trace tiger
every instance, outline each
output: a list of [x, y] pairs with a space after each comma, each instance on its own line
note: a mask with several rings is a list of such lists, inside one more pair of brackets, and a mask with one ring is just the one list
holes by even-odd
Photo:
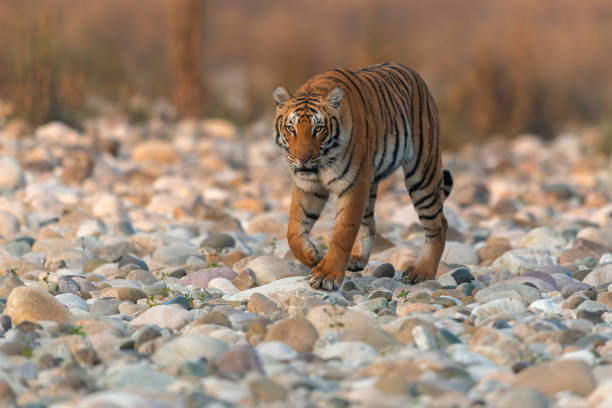
[[[453, 184], [452, 174], [442, 167], [439, 116], [435, 102], [423, 79], [412, 69], [398, 63], [383, 63], [357, 70], [335, 69], [310, 77], [292, 96], [284, 86], [275, 87], [273, 94], [276, 108], [273, 125], [274, 141], [285, 155], [293, 184], [287, 233], [288, 244], [296, 259], [311, 269], [307, 279], [312, 289], [339, 290], [347, 271], [361, 271], [367, 265], [376, 235], [374, 212], [378, 183], [402, 166], [406, 187], [425, 234], [425, 243], [416, 261], [401, 271], [404, 282], [412, 284], [435, 277], [445, 245], [448, 224], [443, 211], [444, 202], [451, 192]], [[331, 194], [337, 196], [337, 211], [326, 254], [311, 240], [310, 233]]]

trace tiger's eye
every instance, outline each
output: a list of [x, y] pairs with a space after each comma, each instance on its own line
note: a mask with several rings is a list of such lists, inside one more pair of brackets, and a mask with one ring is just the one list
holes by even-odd
[[292, 126], [289, 125], [285, 126], [285, 128], [289, 133], [294, 134], [295, 134], [295, 128]]
[[323, 126], [316, 126], [315, 129], [315, 133], [319, 133], [323, 131], [324, 127], [323, 129]]

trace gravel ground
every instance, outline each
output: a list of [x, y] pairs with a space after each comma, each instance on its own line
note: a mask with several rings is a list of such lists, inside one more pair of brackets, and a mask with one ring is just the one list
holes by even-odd
[[[381, 184], [376, 215], [378, 234], [374, 254], [364, 272], [348, 274], [339, 292], [313, 291], [303, 279], [309, 270], [295, 261], [285, 239], [291, 185], [283, 161], [272, 142], [268, 123], [263, 121], [238, 132], [231, 123], [217, 120], [169, 123], [157, 119], [136, 127], [119, 118], [93, 121], [81, 132], [56, 122], [33, 129], [20, 122], [10, 122], [0, 132], [0, 406], [55, 407], [221, 407], [242, 406], [293, 407], [610, 407], [612, 398], [612, 161], [592, 151], [592, 134], [562, 134], [549, 144], [532, 136], [468, 146], [444, 159], [456, 183], [445, 210], [451, 228], [437, 279], [414, 285], [402, 284], [400, 270], [418, 256], [424, 237], [398, 173]], [[331, 202], [312, 233], [325, 248], [335, 209]]]

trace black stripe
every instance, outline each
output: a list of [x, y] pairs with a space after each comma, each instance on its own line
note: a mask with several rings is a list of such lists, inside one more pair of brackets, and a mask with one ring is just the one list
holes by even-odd
[[434, 214], [430, 215], [423, 215], [419, 214], [418, 216], [420, 220], [432, 220], [436, 218], [443, 210], [443, 208], [441, 205], [440, 207]]
[[436, 194], [436, 191], [434, 190], [429, 194], [414, 202], [413, 201], [413, 205], [416, 209], [417, 208], [426, 201]]
[[355, 144], [354, 142], [349, 159], [341, 175], [336, 177], [328, 182], [327, 184], [328, 186], [333, 183], [345, 177], [349, 170], [352, 162], [354, 150], [355, 148]]
[[[419, 104], [419, 144], [418, 151], [415, 162], [412, 168], [405, 173], [405, 178], [407, 179], [413, 176], [417, 169], [421, 161], [421, 157], [423, 152], [423, 138], [422, 125], [423, 103], [423, 96], [421, 87], [419, 85], [418, 81], [415, 81], [416, 88], [417, 88]], [[415, 106], [411, 105], [411, 115], [414, 119], [414, 107]], [[415, 124], [413, 119], [412, 124], [413, 134], [415, 125]], [[414, 133], [413, 135], [413, 141], [414, 139]]]
[[[380, 161], [374, 167], [374, 175], [378, 174], [387, 156], [387, 139], [391, 125], [392, 123], [395, 128], [397, 138], [398, 130], [396, 121], [393, 118], [392, 113], [396, 113], [397, 109], [397, 106], [388, 89], [385, 83], [377, 76], [378, 72], [374, 71], [375, 72], [368, 71], [363, 73], [364, 77], [368, 79], [367, 75], [373, 75], [375, 81], [380, 89], [377, 89], [376, 95], [378, 100], [382, 118], [385, 125], [383, 132], [383, 150], [380, 156]], [[380, 97], [378, 93], [382, 94], [384, 102], [384, 110], [382, 109], [383, 105], [380, 101]], [[374, 156], [376, 162], [377, 153]], [[394, 159], [391, 164], [393, 166]], [[378, 147], [378, 142], [375, 146]], [[397, 139], [396, 140], [396, 147], [397, 145]], [[396, 157], [394, 152], [394, 157]]]
[[[435, 194], [434, 195], [433, 199], [429, 202], [418, 207], [419, 212], [420, 211], [424, 211], [429, 209], [438, 204], [438, 202], [440, 194], [441, 189], [436, 189], [433, 194]], [[414, 208], [417, 208], [416, 204]]]
[[[383, 108], [383, 106], [388, 110], [387, 104], [382, 102], [378, 91], [372, 79], [367, 76], [365, 72], [359, 73], [363, 76], [364, 80], [368, 82], [372, 88], [372, 91], [376, 97], [378, 106], [382, 119], [385, 119], [385, 111]], [[387, 132], [385, 128], [382, 132], [383, 140], [383, 151], [380, 157], [381, 159], [379, 163], [375, 165], [374, 173], [378, 172], [379, 168], [383, 164], [386, 154], [387, 136]], [[378, 127], [377, 121], [373, 120], [374, 125], [376, 126], [374, 134], [376, 135], [376, 150], [378, 147], [378, 139], [382, 133], [378, 132], [377, 133]], [[376, 157], [376, 154], [373, 156]], [[367, 135], [368, 137], [371, 135]]]
[[356, 181], [359, 177], [360, 174], [363, 167], [363, 166], [360, 165], [358, 168], [357, 173], [350, 182], [345, 189], [338, 194], [338, 198], [340, 198], [343, 196], [352, 189]]
[[[414, 186], [409, 189], [409, 193], [411, 194], [418, 189], [426, 189], [430, 185], [433, 180], [437, 167], [439, 164], [439, 149], [436, 148], [436, 152], [429, 155], [424, 171], [422, 172], [422, 176], [419, 182]], [[430, 100], [431, 99], [428, 95], [427, 112], [428, 110], [428, 118], [430, 122], [430, 135], [431, 143], [434, 143], [432, 126]], [[431, 174], [429, 171], [431, 167]], [[425, 181], [425, 184], [422, 182]], [[433, 169], [431, 166], [433, 165]]]
[[[380, 71], [381, 76], [393, 86], [395, 91], [394, 95], [399, 98], [399, 102], [394, 101], [396, 112], [401, 118], [403, 129], [403, 133], [401, 136], [396, 129], [397, 134], [396, 136], [405, 142], [403, 148], [397, 148], [402, 151], [402, 163], [406, 158], [406, 152], [410, 142], [411, 145], [411, 140], [409, 140], [409, 127], [411, 127], [411, 120], [407, 115], [411, 105], [410, 95], [405, 83], [398, 79], [393, 72], [389, 72], [382, 68]], [[401, 162], [396, 164], [394, 159], [393, 166], [401, 164]], [[405, 94], [400, 87], [406, 90]], [[397, 129], [397, 122], [395, 122], [396, 126]]]

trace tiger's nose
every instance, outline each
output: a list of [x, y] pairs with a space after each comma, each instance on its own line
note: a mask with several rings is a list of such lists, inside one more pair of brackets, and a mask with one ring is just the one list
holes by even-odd
[[300, 155], [297, 156], [296, 159], [301, 166], [302, 164], [302, 166], [306, 164], [311, 160], [312, 156], [309, 152], [308, 154], [304, 154]]

